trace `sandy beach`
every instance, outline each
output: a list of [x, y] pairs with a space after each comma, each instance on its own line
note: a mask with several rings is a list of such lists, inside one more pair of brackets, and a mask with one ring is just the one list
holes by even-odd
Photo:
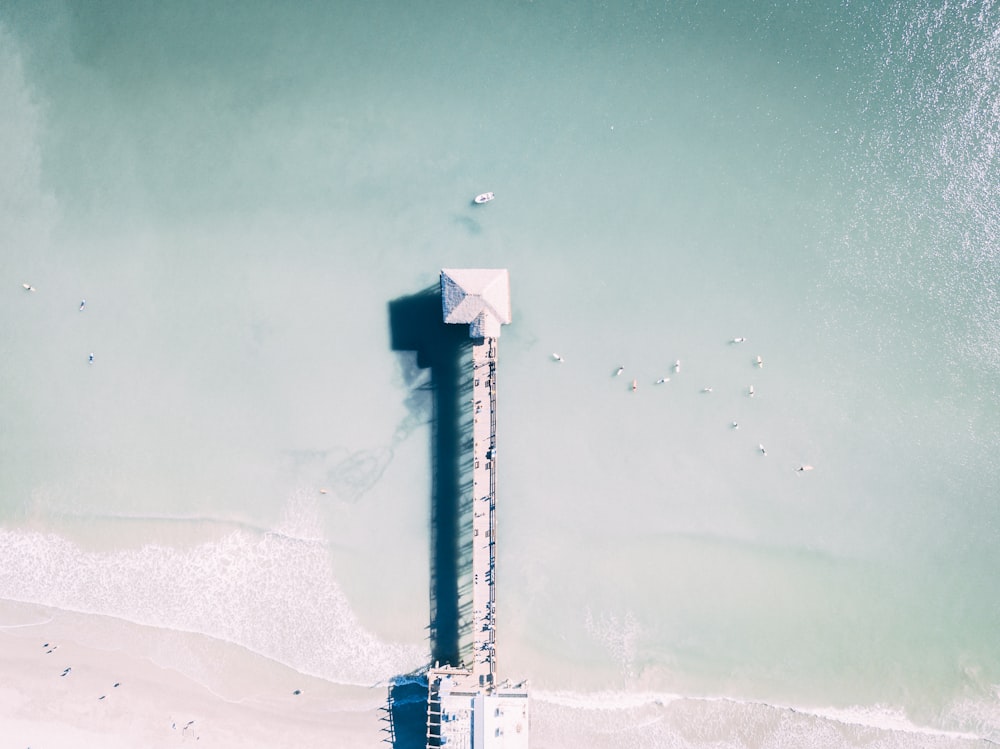
[[164, 747], [190, 743], [210, 747], [377, 746], [386, 735], [381, 717], [387, 689], [344, 686], [309, 677], [239, 647], [201, 636], [143, 627], [111, 618], [6, 601], [0, 602], [0, 660], [4, 665], [0, 689], [0, 733], [9, 747]]

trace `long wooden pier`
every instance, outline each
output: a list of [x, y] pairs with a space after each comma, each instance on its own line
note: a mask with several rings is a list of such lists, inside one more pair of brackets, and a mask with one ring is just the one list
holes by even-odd
[[445, 323], [468, 323], [472, 342], [473, 385], [471, 403], [473, 421], [472, 542], [472, 642], [471, 667], [436, 664], [428, 673], [427, 749], [442, 747], [465, 749], [528, 749], [529, 702], [526, 684], [498, 683], [496, 639], [496, 566], [497, 346], [501, 325], [511, 323], [508, 271], [502, 269], [444, 269], [441, 274], [442, 306]]
[[482, 686], [495, 684], [496, 670], [495, 627], [496, 615], [495, 577], [496, 546], [496, 404], [496, 339], [485, 338], [473, 344], [473, 444], [473, 537], [472, 560], [473, 575], [472, 594], [473, 626], [473, 672]]

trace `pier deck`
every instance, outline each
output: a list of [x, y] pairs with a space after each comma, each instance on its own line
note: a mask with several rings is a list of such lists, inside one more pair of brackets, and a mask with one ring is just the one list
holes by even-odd
[[485, 338], [473, 344], [473, 365], [474, 369], [473, 394], [473, 532], [472, 566], [473, 570], [472, 597], [473, 625], [473, 674], [483, 686], [495, 684], [496, 674], [495, 623], [496, 611], [495, 576], [496, 446], [496, 339]]

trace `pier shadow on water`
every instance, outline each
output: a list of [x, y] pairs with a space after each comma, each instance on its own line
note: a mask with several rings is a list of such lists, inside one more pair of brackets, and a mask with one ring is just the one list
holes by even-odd
[[[467, 325], [451, 325], [443, 323], [441, 292], [436, 285], [415, 294], [390, 301], [388, 309], [392, 349], [411, 360], [415, 353], [416, 367], [409, 366], [409, 387], [426, 391], [419, 394], [432, 400], [431, 451], [429, 637], [431, 663], [459, 665], [467, 646], [471, 590], [466, 578], [471, 578], [471, 470], [472, 416], [469, 404], [472, 392], [471, 345]], [[395, 749], [426, 746], [426, 680], [419, 675], [399, 675], [390, 687], [386, 719], [388, 740]]]

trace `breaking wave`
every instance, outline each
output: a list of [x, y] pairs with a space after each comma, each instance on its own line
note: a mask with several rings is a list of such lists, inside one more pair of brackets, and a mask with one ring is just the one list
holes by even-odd
[[425, 664], [429, 657], [424, 647], [384, 642], [363, 627], [333, 576], [327, 544], [296, 522], [263, 534], [244, 528], [234, 529], [219, 538], [182, 549], [154, 543], [127, 550], [88, 551], [58, 534], [24, 530], [0, 529], [0, 597], [91, 614], [113, 616], [142, 625], [206, 635], [231, 642], [306, 673], [343, 684], [372, 685]]
[[806, 749], [866, 749], [870, 747], [909, 749], [916, 747], [953, 748], [993, 745], [1000, 735], [995, 727], [988, 735], [960, 730], [948, 730], [919, 725], [908, 718], [901, 709], [884, 706], [841, 708], [818, 708], [796, 707], [722, 697], [687, 697], [671, 693], [643, 692], [615, 692], [581, 693], [535, 690], [533, 694], [533, 738], [552, 746], [631, 747], [666, 747], [689, 749], [711, 746], [715, 749], [742, 749], [761, 746]]

